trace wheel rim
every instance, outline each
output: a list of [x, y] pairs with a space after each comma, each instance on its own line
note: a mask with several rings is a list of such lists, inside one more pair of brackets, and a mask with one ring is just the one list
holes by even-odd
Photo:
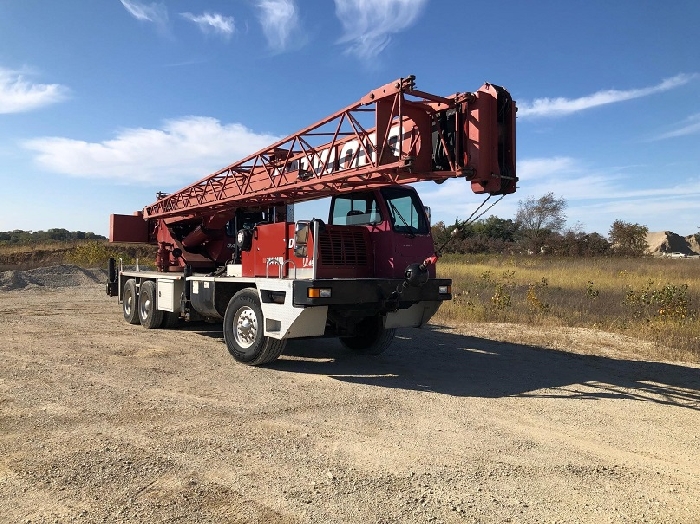
[[134, 298], [132, 293], [127, 291], [124, 298], [124, 311], [127, 316], [131, 316], [133, 309], [133, 302]]
[[248, 306], [244, 306], [237, 311], [233, 320], [234, 334], [235, 341], [241, 348], [246, 349], [250, 348], [255, 342], [258, 330], [258, 321], [254, 310]]
[[140, 315], [142, 319], [146, 319], [149, 317], [152, 305], [150, 298], [142, 296], [142, 299], [139, 304]]

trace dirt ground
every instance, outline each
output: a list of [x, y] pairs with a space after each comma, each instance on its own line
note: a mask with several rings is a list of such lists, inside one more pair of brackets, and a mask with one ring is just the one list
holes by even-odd
[[103, 285], [90, 281], [67, 287], [35, 285], [0, 290], [0, 522], [394, 523], [519, 522], [700, 522], [700, 369], [695, 366], [632, 359], [634, 340], [587, 330], [540, 331], [523, 326], [485, 325], [403, 331], [387, 354], [376, 357], [355, 356], [332, 340], [297, 341], [270, 367], [252, 368], [237, 364], [226, 352], [219, 325], [198, 324], [175, 330], [148, 330], [124, 323], [117, 300], [106, 297]]

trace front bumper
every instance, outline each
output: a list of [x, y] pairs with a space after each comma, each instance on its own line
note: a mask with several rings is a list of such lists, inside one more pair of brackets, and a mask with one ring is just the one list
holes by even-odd
[[[443, 301], [452, 299], [451, 293], [441, 293], [440, 287], [449, 291], [453, 282], [449, 279], [430, 279], [421, 286], [403, 286], [404, 281], [400, 279], [319, 279], [315, 280], [296, 280], [293, 285], [293, 307], [330, 306], [354, 309], [378, 309], [386, 311], [392, 311], [398, 309], [405, 309], [419, 302], [432, 301]], [[309, 297], [309, 288], [331, 289], [331, 296], [313, 298]]]

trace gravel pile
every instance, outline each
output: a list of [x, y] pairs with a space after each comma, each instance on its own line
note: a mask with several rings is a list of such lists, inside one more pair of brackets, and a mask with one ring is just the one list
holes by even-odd
[[0, 291], [8, 291], [38, 288], [55, 288], [74, 287], [106, 282], [107, 271], [103, 269], [87, 269], [72, 265], [63, 264], [54, 266], [38, 268], [24, 271], [14, 270], [0, 272]]

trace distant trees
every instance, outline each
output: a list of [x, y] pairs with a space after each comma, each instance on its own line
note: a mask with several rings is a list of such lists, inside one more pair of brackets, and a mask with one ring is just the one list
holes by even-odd
[[515, 221], [519, 228], [521, 237], [529, 250], [535, 253], [541, 252], [544, 246], [548, 244], [548, 239], [554, 234], [561, 233], [566, 223], [566, 217], [565, 210], [568, 204], [565, 199], [557, 197], [551, 192], [539, 198], [531, 197], [519, 202], [518, 209], [516, 213]]
[[[614, 255], [639, 257], [645, 255], [648, 249], [647, 239], [648, 227], [615, 219], [606, 238], [597, 232], [587, 233], [578, 224], [572, 228], [566, 228], [566, 209], [568, 205], [564, 198], [557, 197], [551, 192], [539, 198], [530, 197], [519, 202], [515, 220], [498, 218], [494, 216], [469, 223], [457, 220], [451, 227], [439, 222], [431, 228], [436, 247], [440, 247], [450, 238], [444, 253], [524, 253], [579, 257], [604, 256]], [[700, 232], [695, 237], [700, 241]]]
[[550, 244], [548, 244], [548, 249], [551, 254], [563, 256], [580, 257], [602, 256], [610, 253], [610, 244], [605, 237], [595, 232], [591, 233], [587, 233], [580, 231], [567, 231], [565, 234], [550, 236]]
[[518, 226], [512, 219], [502, 219], [495, 216], [491, 216], [486, 219], [476, 221], [469, 223], [457, 220], [452, 226], [447, 226], [441, 221], [432, 226], [432, 234], [437, 248], [441, 247], [449, 240], [444, 252], [457, 253], [499, 253], [512, 249], [518, 238]]
[[480, 235], [489, 238], [500, 240], [504, 242], [513, 242], [517, 240], [520, 226], [514, 221], [510, 219], [502, 219], [495, 216], [491, 216], [486, 219], [478, 221], [472, 224], [471, 230], [474, 235]]
[[0, 243], [9, 244], [23, 244], [47, 242], [81, 240], [101, 240], [106, 238], [91, 232], [71, 231], [61, 228], [53, 228], [46, 231], [32, 231], [16, 230], [5, 232], [0, 232]]
[[642, 225], [629, 223], [618, 219], [613, 222], [609, 232], [609, 239], [612, 245], [613, 252], [618, 255], [625, 256], [643, 256], [649, 247], [647, 241], [648, 228]]

